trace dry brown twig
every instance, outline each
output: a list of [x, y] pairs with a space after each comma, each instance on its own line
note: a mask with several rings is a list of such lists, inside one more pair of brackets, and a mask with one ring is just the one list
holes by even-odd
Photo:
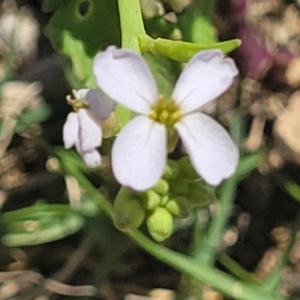
[[62, 295], [78, 297], [79, 296], [95, 296], [98, 292], [96, 287], [90, 285], [74, 286], [62, 283], [56, 280], [44, 278], [41, 274], [33, 271], [13, 271], [11, 272], [0, 272], [0, 280], [3, 284], [0, 289], [0, 299], [7, 299], [14, 296], [18, 294], [24, 290], [29, 288], [35, 285], [39, 285], [50, 292]]

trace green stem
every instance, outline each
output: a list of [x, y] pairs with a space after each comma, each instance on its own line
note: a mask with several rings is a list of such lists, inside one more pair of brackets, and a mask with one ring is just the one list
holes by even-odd
[[210, 226], [206, 235], [194, 251], [194, 257], [198, 261], [200, 265], [210, 265], [214, 264], [219, 246], [219, 244], [227, 224], [232, 207], [234, 198], [236, 184], [237, 184], [235, 177], [232, 177], [224, 183], [222, 190], [222, 195], [218, 201], [217, 213], [213, 217]]
[[139, 0], [118, 0], [119, 13], [122, 37], [122, 48], [125, 48], [133, 50], [139, 53], [141, 52], [139, 44], [138, 37], [142, 35], [145, 35], [145, 31], [142, 17], [140, 4]]
[[57, 151], [57, 154], [62, 166], [63, 170], [67, 173], [75, 178], [78, 182], [80, 186], [84, 188], [84, 189], [94, 200], [99, 209], [105, 212], [108, 216], [113, 217], [113, 207], [112, 205], [91, 183], [78, 169], [73, 163], [69, 161], [67, 155], [66, 157], [64, 151]]
[[233, 298], [241, 300], [283, 300], [283, 298], [270, 293], [266, 293], [263, 289], [256, 285], [242, 283], [229, 275], [209, 266], [201, 265], [191, 258], [175, 251], [168, 249], [152, 241], [140, 232], [136, 230], [132, 230], [125, 233], [142, 248], [158, 259], [178, 270], [192, 277], [193, 278], [210, 286]]
[[[234, 260], [229, 256], [224, 253], [219, 253], [218, 258], [218, 262], [222, 264], [230, 273], [231, 274], [235, 276], [239, 279], [249, 283], [258, 284], [259, 280], [255, 277], [255, 275], [249, 272], [244, 269]], [[271, 289], [270, 292], [272, 291]]]
[[[209, 285], [227, 295], [236, 299], [243, 300], [283, 300], [283, 299], [272, 294], [266, 292], [259, 287], [243, 283], [224, 273], [208, 265], [201, 265], [193, 259], [189, 257], [164, 247], [154, 242], [137, 230], [129, 230], [126, 233], [135, 243], [158, 259], [180, 271], [204, 283]], [[80, 185], [97, 203], [102, 210], [110, 216], [112, 216], [113, 212], [112, 204], [107, 201], [101, 194], [75, 166], [67, 162], [67, 157], [64, 158], [60, 156], [60, 160], [65, 171], [69, 174], [77, 179]]]

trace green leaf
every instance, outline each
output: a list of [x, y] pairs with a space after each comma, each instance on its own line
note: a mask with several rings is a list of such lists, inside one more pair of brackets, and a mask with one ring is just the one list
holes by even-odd
[[[109, 45], [115, 45], [119, 44], [120, 36], [118, 17], [117, 0], [70, 0], [66, 1], [48, 0], [43, 7], [47, 11], [54, 11], [54, 14], [47, 27], [47, 33], [54, 43], [65, 55], [69, 56], [73, 66], [76, 77], [84, 84], [91, 87], [96, 86], [92, 73], [92, 69], [93, 59], [97, 52], [104, 49]], [[83, 3], [88, 3], [88, 10], [84, 13], [80, 12], [80, 7]]]
[[84, 225], [84, 220], [82, 216], [71, 208], [69, 205], [63, 204], [50, 204], [38, 203], [30, 207], [16, 210], [9, 212], [3, 213], [0, 215], [0, 219], [3, 225], [6, 229], [6, 232], [2, 238], [2, 242], [9, 247], [15, 247], [41, 244], [61, 239], [78, 231]]
[[147, 36], [140, 36], [139, 39], [141, 48], [143, 52], [149, 51], [156, 55], [162, 55], [170, 58], [177, 61], [184, 62], [188, 62], [194, 55], [200, 51], [214, 49], [220, 49], [224, 53], [228, 53], [234, 50], [240, 46], [241, 42], [239, 39], [235, 39], [222, 42], [207, 44], [199, 44], [181, 41], [177, 41], [159, 38], [153, 39]]

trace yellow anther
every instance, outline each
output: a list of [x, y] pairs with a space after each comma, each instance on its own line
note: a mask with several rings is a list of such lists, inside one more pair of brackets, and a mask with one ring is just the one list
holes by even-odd
[[176, 110], [171, 116], [171, 118], [174, 123], [179, 121], [182, 117], [182, 112], [180, 110]]
[[154, 109], [149, 112], [149, 117], [154, 120], [156, 121], [157, 119], [157, 114], [155, 110]]
[[84, 100], [78, 99], [76, 97], [76, 91], [72, 91], [72, 93], [66, 97], [67, 103], [72, 107], [75, 112], [78, 112], [80, 108], [88, 109], [89, 107], [88, 103]]

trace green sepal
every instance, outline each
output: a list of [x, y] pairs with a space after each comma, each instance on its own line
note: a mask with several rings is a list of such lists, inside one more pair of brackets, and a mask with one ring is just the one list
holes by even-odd
[[214, 198], [213, 191], [211, 187], [207, 186], [207, 184], [200, 179], [195, 180], [187, 179], [179, 179], [177, 180], [173, 180], [170, 186], [171, 194], [175, 196], [181, 196], [187, 199], [188, 202], [194, 206], [199, 207], [206, 207]]
[[186, 184], [186, 188], [188, 192], [185, 195], [188, 202], [192, 204], [192, 205], [200, 208], [208, 206], [211, 202], [215, 199], [213, 191], [213, 188], [207, 185], [203, 180], [199, 179], [197, 180], [187, 180]]
[[199, 177], [199, 176], [192, 165], [188, 156], [185, 156], [180, 159], [181, 160], [176, 161], [178, 172], [177, 178], [178, 177], [185, 179], [198, 179]]
[[177, 176], [169, 180], [170, 188], [170, 194], [175, 196], [173, 197], [181, 196], [187, 199], [188, 202], [193, 205], [199, 207], [205, 207], [214, 199], [213, 188], [207, 185], [203, 180], [199, 179], [199, 176], [194, 169], [191, 164], [189, 158], [186, 156], [175, 162], [174, 162], [177, 166]]
[[142, 206], [143, 200], [141, 195], [128, 188], [122, 187], [117, 195], [114, 203], [113, 218], [114, 224], [119, 230], [124, 231], [131, 229], [135, 229], [139, 227], [142, 223], [144, 219], [145, 215], [145, 211]]

